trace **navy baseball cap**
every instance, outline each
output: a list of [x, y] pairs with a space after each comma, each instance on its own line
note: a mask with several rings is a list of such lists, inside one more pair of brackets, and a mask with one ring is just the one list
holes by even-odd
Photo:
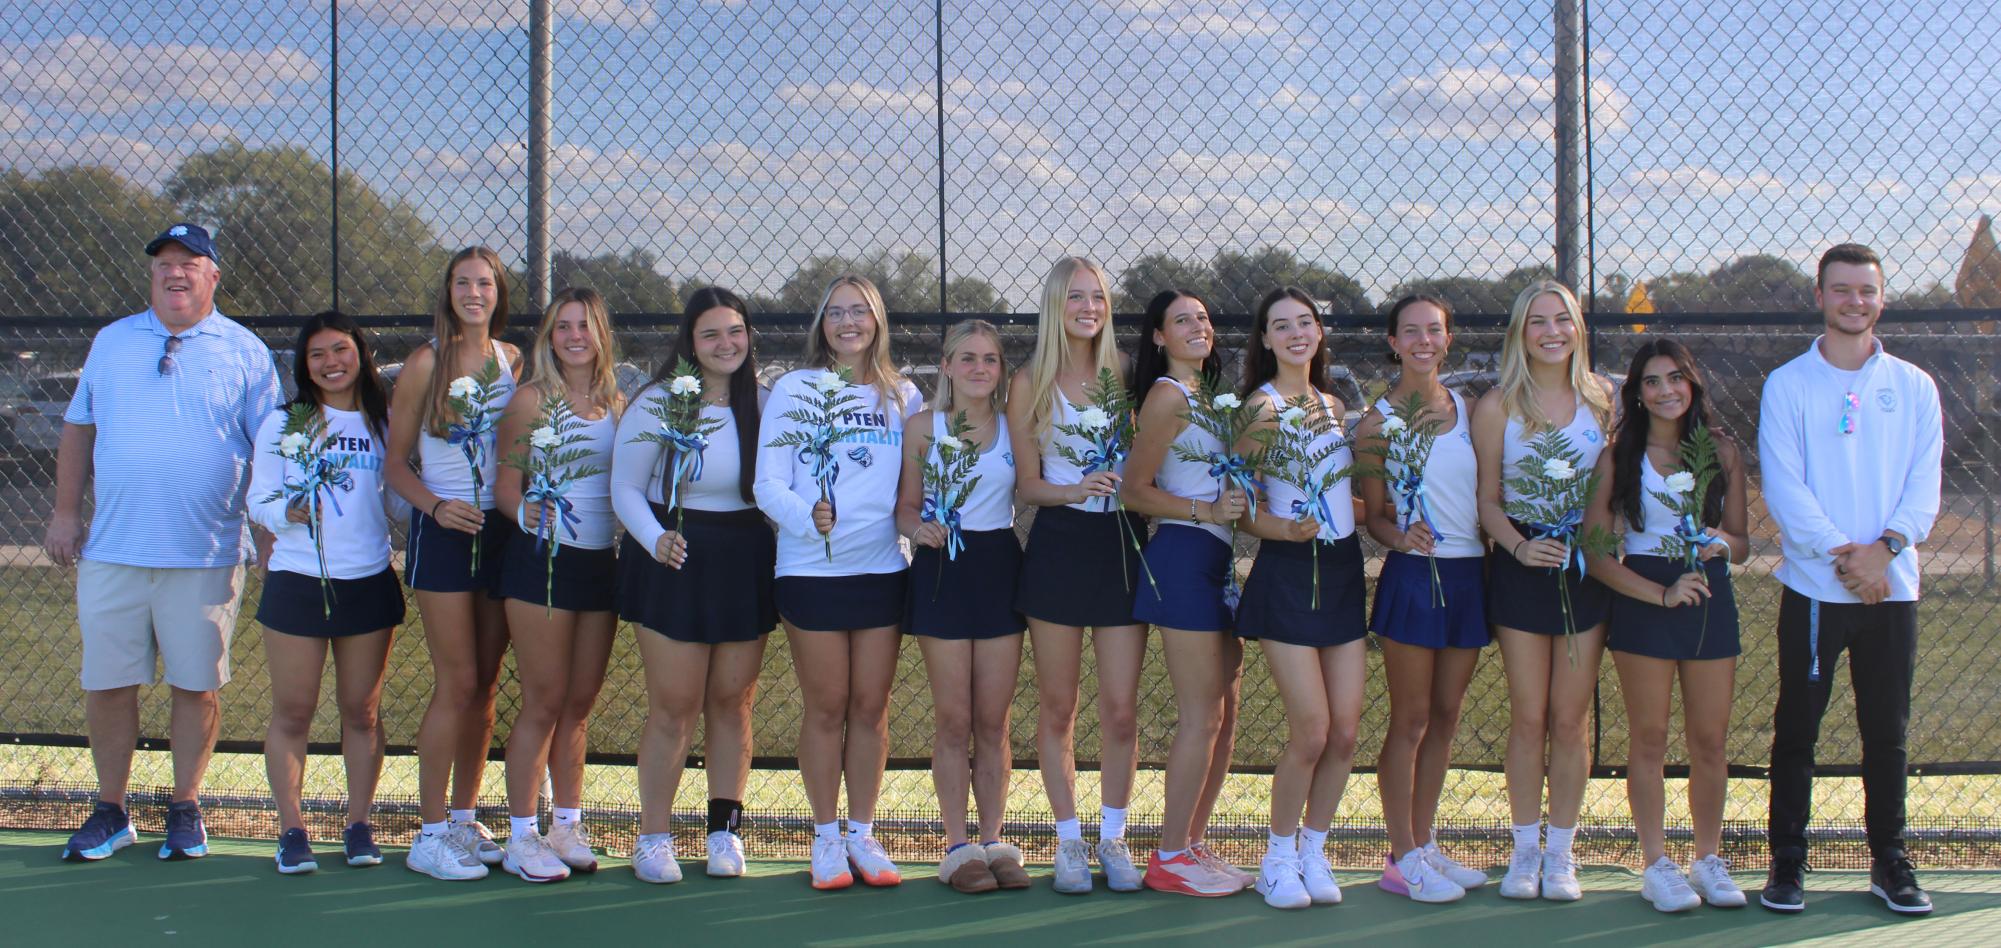
[[168, 243], [178, 243], [194, 254], [217, 260], [217, 253], [210, 235], [207, 230], [195, 224], [183, 222], [171, 226], [146, 245], [145, 251], [148, 256], [156, 255]]

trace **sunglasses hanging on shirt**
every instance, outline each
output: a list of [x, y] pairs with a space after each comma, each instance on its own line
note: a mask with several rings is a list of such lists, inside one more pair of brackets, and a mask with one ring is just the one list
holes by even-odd
[[1860, 401], [1858, 393], [1850, 391], [1845, 393], [1843, 399], [1843, 407], [1839, 422], [1839, 433], [1845, 435], [1856, 433], [1859, 416]]
[[164, 376], [172, 374], [176, 366], [174, 355], [181, 346], [182, 340], [179, 336], [171, 336], [166, 337], [163, 353], [158, 362], [158, 374]]

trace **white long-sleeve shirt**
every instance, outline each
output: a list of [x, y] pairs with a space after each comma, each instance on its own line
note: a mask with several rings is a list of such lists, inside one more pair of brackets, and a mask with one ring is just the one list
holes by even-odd
[[[612, 502], [620, 523], [642, 548], [652, 552], [667, 530], [654, 514], [650, 504], [665, 504], [666, 446], [658, 442], [636, 440], [641, 433], [659, 430], [659, 419], [645, 407], [667, 397], [660, 386], [649, 386], [635, 398], [618, 425], [612, 464]], [[740, 491], [741, 466], [738, 431], [731, 408], [704, 404], [700, 417], [704, 420], [720, 420], [723, 424], [708, 436], [700, 480], [684, 480], [676, 497], [685, 509], [718, 512], [745, 510], [753, 505], [743, 500]], [[769, 393], [758, 389], [760, 407]]]
[[840, 467], [833, 491], [837, 519], [831, 535], [832, 563], [827, 558], [822, 536], [813, 524], [812, 510], [820, 495], [810, 462], [798, 447], [770, 447], [771, 442], [789, 432], [814, 430], [784, 416], [785, 412], [807, 407], [801, 400], [826, 370], [802, 368], [780, 377], [763, 409], [753, 491], [759, 508], [778, 526], [776, 576], [837, 576], [896, 572], [908, 566], [908, 554], [896, 531], [894, 515], [901, 464], [901, 445], [905, 420], [923, 406], [917, 391], [907, 379], [899, 382], [903, 405], [890, 404], [872, 385], [850, 385], [847, 392], [855, 397], [855, 407], [835, 419], [837, 426], [862, 428], [834, 445], [833, 461]]
[[[1839, 582], [1830, 550], [1847, 543], [1870, 544], [1890, 530], [1905, 536], [1910, 547], [1889, 566], [1890, 601], [1915, 601], [1919, 594], [1919, 549], [1934, 525], [1941, 503], [1942, 414], [1936, 383], [1924, 370], [1883, 351], [1881, 342], [1860, 370], [1851, 374], [1825, 361], [1817, 338], [1806, 352], [1773, 371], [1764, 385], [1759, 424], [1759, 455], [1764, 500], [1780, 530], [1783, 560], [1775, 575], [1788, 588], [1818, 601], [1849, 603], [1860, 601]], [[1847, 394], [1855, 393], [1852, 433], [1842, 433]]]
[[[334, 487], [332, 502], [322, 493], [321, 525], [329, 579], [357, 579], [374, 576], [390, 564], [389, 508], [396, 504], [394, 492], [385, 489], [381, 471], [385, 452], [383, 440], [370, 430], [362, 413], [324, 408], [331, 439], [329, 457], [346, 459], [347, 488]], [[296, 480], [304, 473], [297, 464], [279, 456], [277, 449], [286, 415], [282, 408], [266, 417], [256, 436], [248, 510], [253, 521], [276, 537], [268, 568], [315, 577], [320, 575], [314, 541], [305, 525], [288, 521], [286, 498], [267, 499], [289, 478]]]

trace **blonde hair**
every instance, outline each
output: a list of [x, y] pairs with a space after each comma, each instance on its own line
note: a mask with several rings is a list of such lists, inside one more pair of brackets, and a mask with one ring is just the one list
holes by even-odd
[[559, 291], [546, 309], [538, 326], [527, 362], [523, 385], [535, 388], [544, 395], [563, 390], [562, 370], [553, 353], [551, 335], [560, 312], [566, 306], [573, 303], [583, 306], [588, 331], [596, 348], [589, 394], [590, 400], [616, 417], [623, 406], [623, 398], [617, 384], [615, 343], [608, 306], [600, 293], [587, 287], [571, 287]]
[[1107, 297], [1103, 324], [1094, 342], [1092, 374], [1108, 367], [1118, 373], [1118, 357], [1112, 321], [1112, 297], [1111, 284], [1105, 270], [1093, 260], [1080, 256], [1068, 256], [1057, 261], [1046, 276], [1038, 325], [1036, 346], [1030, 359], [1031, 431], [1038, 440], [1050, 429], [1054, 415], [1054, 401], [1059, 373], [1071, 367], [1067, 335], [1063, 323], [1069, 288], [1078, 270], [1088, 271], [1098, 280]]
[[1004, 410], [1006, 393], [1006, 358], [1002, 340], [997, 328], [986, 320], [974, 318], [955, 323], [945, 333], [942, 344], [941, 367], [937, 389], [932, 401], [932, 408], [937, 411], [950, 412], [954, 403], [954, 393], [950, 377], [943, 370], [951, 361], [960, 346], [975, 336], [983, 336], [992, 340], [1001, 358], [1001, 371], [994, 389], [988, 399], [993, 410], [997, 415]]
[[1569, 382], [1604, 431], [1610, 423], [1613, 407], [1604, 387], [1598, 384], [1591, 368], [1586, 325], [1579, 301], [1571, 289], [1556, 280], [1544, 279], [1530, 284], [1519, 293], [1513, 304], [1500, 358], [1499, 381], [1503, 406], [1508, 417], [1520, 419], [1525, 432], [1534, 432], [1553, 427], [1534, 397], [1535, 383], [1529, 371], [1525, 334], [1529, 309], [1536, 300], [1545, 295], [1557, 297], [1576, 327], [1577, 339], [1569, 360]]
[[435, 436], [444, 437], [451, 422], [460, 420], [450, 407], [448, 390], [457, 373], [459, 349], [461, 344], [459, 320], [452, 303], [452, 286], [456, 267], [468, 260], [477, 259], [489, 265], [495, 282], [495, 304], [490, 314], [486, 333], [488, 345], [496, 345], [505, 328], [510, 305], [507, 270], [495, 251], [483, 246], [470, 246], [456, 253], [448, 263], [433, 305], [433, 339], [431, 343], [436, 357], [419, 427]]
[[826, 369], [834, 368], [835, 361], [824, 335], [825, 314], [833, 293], [844, 286], [855, 288], [862, 296], [871, 314], [876, 330], [868, 351], [863, 354], [862, 364], [866, 377], [854, 380], [871, 384], [886, 402], [901, 412], [905, 405], [899, 382], [903, 380], [892, 359], [889, 347], [890, 328], [887, 321], [885, 304], [877, 287], [865, 277], [851, 272], [835, 278], [827, 287], [807, 331], [803, 359], [807, 366]]

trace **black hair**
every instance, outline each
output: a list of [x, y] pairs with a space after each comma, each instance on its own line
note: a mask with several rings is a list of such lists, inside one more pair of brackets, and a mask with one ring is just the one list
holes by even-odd
[[726, 308], [737, 312], [744, 321], [747, 339], [744, 361], [730, 377], [727, 386], [731, 412], [736, 428], [740, 463], [739, 490], [743, 501], [754, 503], [753, 489], [760, 417], [754, 332], [747, 304], [742, 297], [726, 288], [712, 286], [698, 289], [687, 298], [679, 330], [668, 354], [657, 366], [649, 385], [662, 386], [673, 373], [677, 363], [682, 360], [699, 368], [694, 348], [695, 325], [700, 315], [716, 308]]
[[[1388, 310], [1386, 318], [1386, 332], [1391, 337], [1395, 337], [1400, 329], [1399, 321], [1403, 312], [1410, 307], [1422, 303], [1432, 305], [1440, 310], [1446, 332], [1450, 335], [1456, 332], [1454, 311], [1450, 303], [1436, 295], [1422, 293], [1407, 295], [1396, 300]], [[1400, 356], [1392, 349], [1387, 356], [1392, 363], [1400, 363]]]
[[[1690, 350], [1671, 338], [1657, 337], [1647, 340], [1636, 351], [1620, 394], [1617, 429], [1612, 442], [1613, 466], [1608, 504], [1616, 516], [1624, 516], [1634, 530], [1644, 529], [1642, 466], [1652, 416], [1642, 402], [1645, 367], [1655, 357], [1668, 357], [1691, 386], [1690, 404], [1678, 422], [1677, 445], [1695, 425], [1705, 425], [1720, 444], [1727, 436], [1714, 421], [1702, 378]], [[1701, 509], [1703, 526], [1718, 526], [1721, 521], [1728, 478], [1720, 476], [1711, 481]]]
[[388, 423], [388, 396], [374, 360], [368, 334], [352, 318], [336, 310], [326, 310], [309, 317], [301, 327], [295, 342], [293, 368], [295, 395], [287, 405], [318, 406], [323, 403], [318, 384], [312, 379], [307, 354], [310, 340], [320, 332], [330, 330], [344, 334], [351, 339], [358, 355], [358, 371], [354, 383], [357, 405], [369, 427], [379, 439], [385, 437]]
[[1306, 306], [1313, 320], [1323, 328], [1323, 337], [1309, 364], [1309, 383], [1318, 391], [1327, 392], [1327, 340], [1324, 334], [1324, 319], [1317, 304], [1305, 290], [1297, 286], [1288, 285], [1273, 290], [1264, 295], [1257, 304], [1249, 337], [1246, 341], [1242, 381], [1240, 392], [1246, 398], [1261, 385], [1275, 377], [1278, 370], [1278, 360], [1274, 351], [1261, 343], [1266, 329], [1271, 308], [1281, 301], [1291, 299]]
[[[1167, 289], [1159, 292], [1149, 300], [1141, 326], [1137, 349], [1127, 383], [1127, 389], [1132, 395], [1135, 411], [1139, 410], [1156, 380], [1168, 374], [1168, 359], [1163, 346], [1153, 342], [1152, 333], [1162, 329], [1167, 310], [1177, 299], [1188, 298], [1202, 304], [1207, 311], [1209, 305], [1195, 292], [1182, 289]], [[1222, 362], [1217, 346], [1212, 342], [1211, 350], [1202, 362], [1198, 370], [1201, 377], [1212, 382], [1220, 377]]]

